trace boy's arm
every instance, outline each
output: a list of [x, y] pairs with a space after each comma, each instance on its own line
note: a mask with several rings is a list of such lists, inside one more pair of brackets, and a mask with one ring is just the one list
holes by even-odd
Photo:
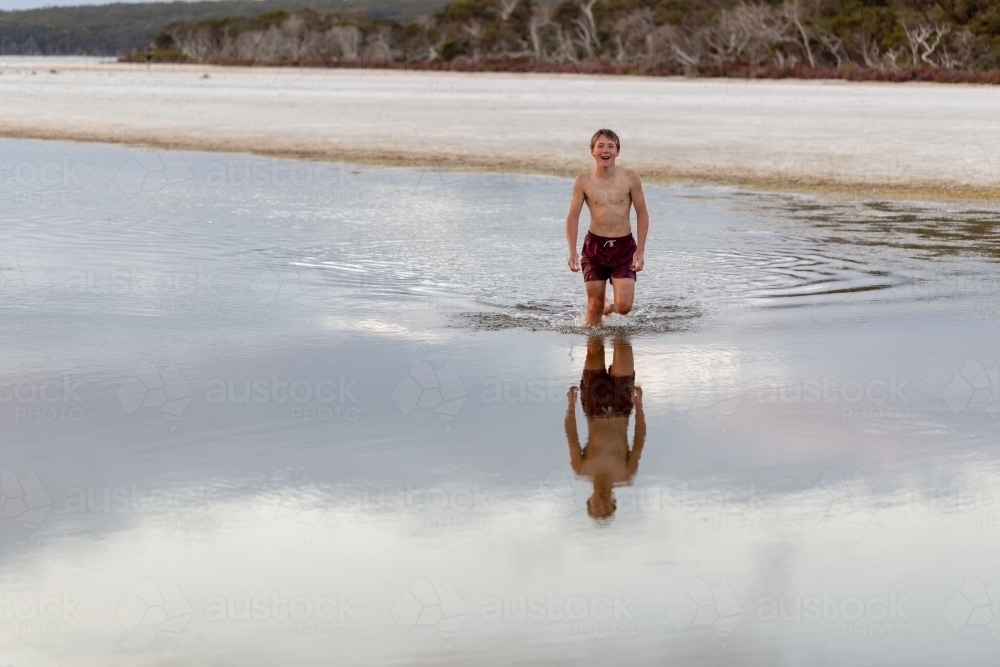
[[633, 257], [632, 268], [635, 271], [641, 271], [644, 264], [644, 250], [649, 224], [649, 216], [640, 179], [635, 172], [631, 172], [632, 180], [631, 195], [637, 218], [637, 247]]
[[572, 469], [576, 474], [580, 474], [582, 462], [582, 456], [577, 429], [576, 421], [575, 406], [577, 395], [577, 388], [574, 386], [569, 389], [567, 393], [567, 409], [564, 422], [564, 427], [569, 447], [571, 464]]
[[633, 446], [628, 455], [627, 464], [627, 471], [630, 480], [637, 471], [639, 461], [646, 437], [646, 427], [642, 403], [642, 389], [636, 385], [633, 390], [634, 391], [633, 400], [635, 407], [636, 420]]
[[569, 210], [566, 220], [566, 238], [568, 243], [569, 251], [567, 264], [571, 271], [577, 272], [580, 271], [580, 261], [577, 249], [577, 242], [579, 223], [579, 219], [584, 202], [583, 185], [583, 175], [579, 175], [574, 183]]

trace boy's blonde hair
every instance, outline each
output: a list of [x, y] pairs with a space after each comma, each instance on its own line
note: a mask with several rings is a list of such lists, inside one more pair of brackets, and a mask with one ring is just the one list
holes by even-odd
[[613, 131], [609, 129], [599, 129], [592, 137], [590, 144], [591, 151], [593, 151], [595, 145], [599, 137], [603, 135], [614, 142], [618, 151], [620, 151], [620, 141], [618, 135]]

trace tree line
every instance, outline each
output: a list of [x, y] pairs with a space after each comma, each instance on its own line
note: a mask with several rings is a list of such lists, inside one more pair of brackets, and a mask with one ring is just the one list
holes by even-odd
[[130, 3], [116, 2], [112, 4], [48, 7], [28, 10], [0, 11], [0, 54], [9, 62], [11, 58], [34, 55], [120, 55], [145, 48], [150, 39], [161, 32], [166, 25], [177, 21], [196, 23], [212, 17], [261, 14], [266, 11], [281, 9], [292, 11], [308, 7], [324, 12], [349, 10], [364, 12], [367, 16], [389, 18], [406, 21], [440, 9], [445, 4], [443, 0], [201, 0], [188, 1]]
[[958, 73], [996, 72], [1000, 63], [1000, 0], [563, 0], [557, 5], [536, 4], [533, 0], [455, 0], [436, 13], [406, 22], [340, 12], [323, 14], [310, 10], [268, 12], [253, 18], [239, 17], [169, 24], [150, 44], [146, 57], [204, 62], [322, 64], [333, 65], [370, 64], [496, 69], [528, 69], [568, 66], [601, 70], [674, 73], [839, 72], [913, 73], [917, 72]]

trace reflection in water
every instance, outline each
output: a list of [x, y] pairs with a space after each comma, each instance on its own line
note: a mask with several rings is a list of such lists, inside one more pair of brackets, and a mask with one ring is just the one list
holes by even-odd
[[[577, 387], [569, 389], [565, 426], [572, 468], [576, 474], [590, 478], [593, 485], [593, 493], [587, 501], [588, 514], [596, 519], [608, 518], [615, 512], [616, 504], [613, 494], [614, 486], [631, 484], [637, 470], [646, 434], [641, 388], [635, 385], [634, 357], [631, 344], [623, 340], [615, 340], [612, 364], [606, 368], [604, 340], [598, 337], [592, 337], [588, 340], [586, 357], [579, 391], [583, 409], [587, 419], [588, 437], [587, 444], [581, 449], [576, 420], [575, 401], [577, 394]], [[634, 405], [636, 413], [636, 423], [633, 446], [628, 446], [628, 423]]]
[[[0, 652], [3, 665], [58, 667], [161, 665], [656, 665], [995, 664], [1000, 467], [997, 420], [1000, 304], [996, 212], [822, 201], [799, 211], [790, 198], [720, 189], [649, 186], [646, 195], [654, 219], [669, 220], [648, 242], [642, 304], [626, 317], [611, 317], [582, 365], [571, 349], [586, 340], [578, 279], [561, 270], [564, 245], [538, 231], [563, 220], [566, 180], [344, 167], [343, 186], [214, 183], [220, 156], [161, 152], [163, 165], [183, 158], [192, 177], [184, 197], [124, 192], [115, 175], [138, 154], [132, 148], [0, 140], [3, 166], [80, 165], [81, 198], [0, 183], [5, 245], [0, 250]], [[309, 164], [233, 156], [235, 170], [297, 170]], [[588, 422], [583, 448], [576, 433], [577, 395]], [[653, 438], [636, 480], [648, 420]], [[565, 434], [578, 481], [566, 475]], [[569, 415], [557, 389], [571, 386]]]

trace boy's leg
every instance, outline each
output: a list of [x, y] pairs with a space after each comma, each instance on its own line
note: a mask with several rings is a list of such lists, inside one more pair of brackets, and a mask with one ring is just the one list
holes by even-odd
[[613, 358], [610, 370], [610, 375], [615, 376], [631, 377], [634, 373], [634, 360], [632, 347], [630, 343], [624, 340], [615, 339], [614, 346]]
[[606, 280], [599, 281], [586, 281], [585, 286], [588, 302], [587, 308], [586, 323], [591, 326], [600, 325], [604, 312], [605, 304]]
[[581, 379], [580, 388], [581, 403], [589, 424], [591, 418], [604, 414], [606, 406], [610, 404], [614, 391], [606, 366], [604, 340], [599, 336], [590, 336], [587, 342], [587, 352]]
[[605, 363], [605, 351], [603, 338], [598, 336], [590, 336], [587, 342], [587, 351], [584, 366], [584, 370], [595, 370], [602, 371], [606, 368]]
[[632, 308], [635, 290], [635, 280], [630, 278], [618, 278], [612, 277], [612, 281], [614, 297], [614, 310], [620, 314], [627, 314]]
[[[614, 414], [627, 415], [631, 413], [633, 406], [634, 378], [634, 361], [632, 347], [626, 340], [615, 339], [612, 363], [609, 374], [612, 388], [611, 409]], [[622, 428], [627, 429], [627, 425]]]

